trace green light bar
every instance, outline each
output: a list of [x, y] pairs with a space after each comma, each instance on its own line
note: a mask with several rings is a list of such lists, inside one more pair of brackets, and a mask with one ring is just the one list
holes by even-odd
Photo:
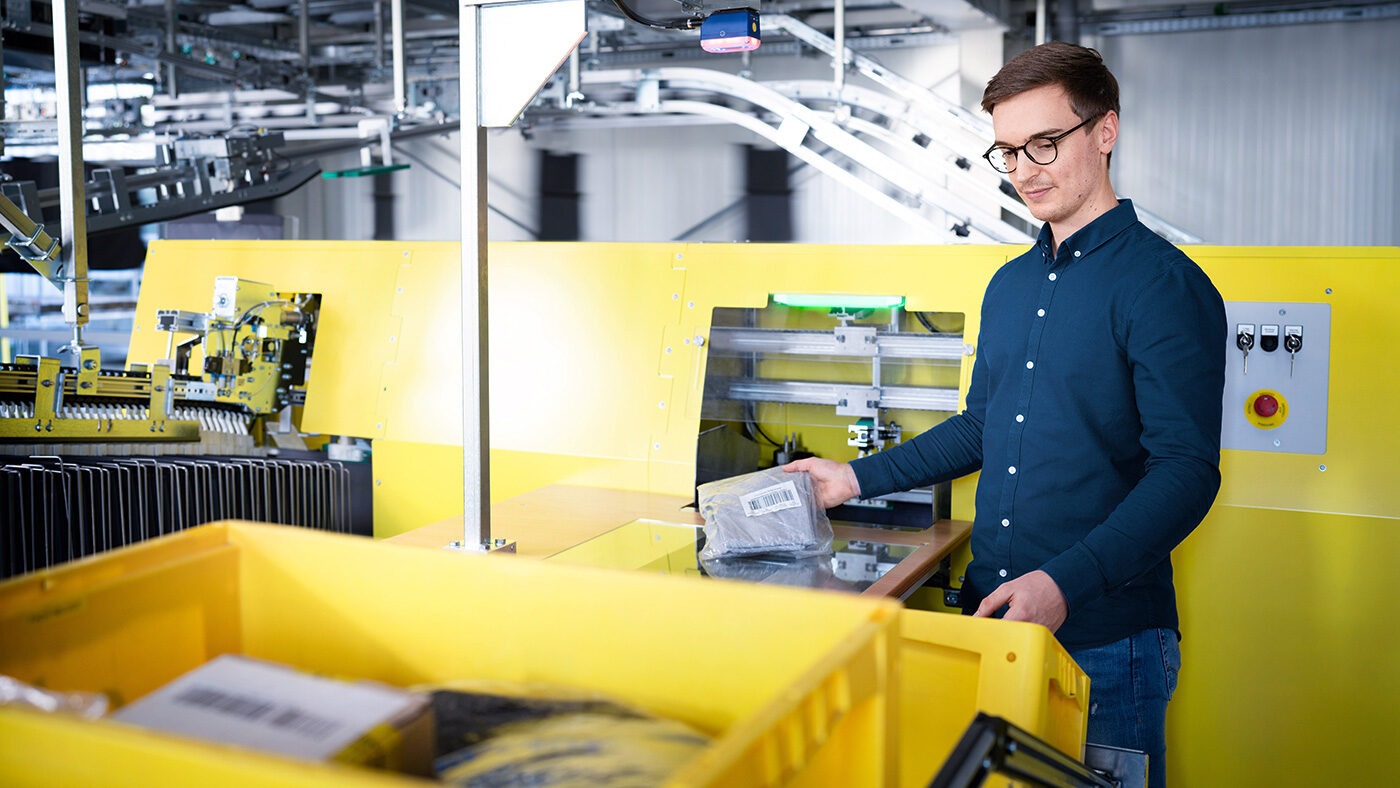
[[322, 179], [331, 179], [357, 177], [362, 177], [408, 169], [410, 165], [406, 164], [398, 164], [396, 165], [379, 165], [342, 170], [322, 172]]
[[775, 293], [771, 297], [774, 303], [785, 306], [804, 308], [840, 308], [856, 310], [888, 308], [898, 308], [904, 306], [905, 298], [901, 296], [858, 295], [850, 294], [817, 294]]

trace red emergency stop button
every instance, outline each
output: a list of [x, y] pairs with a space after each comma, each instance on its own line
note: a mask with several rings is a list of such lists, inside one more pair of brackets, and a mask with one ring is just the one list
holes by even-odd
[[1263, 418], [1271, 418], [1277, 414], [1279, 410], [1279, 403], [1276, 398], [1268, 394], [1262, 394], [1255, 399], [1253, 403], [1253, 409], [1256, 414]]
[[1287, 420], [1289, 413], [1289, 405], [1287, 399], [1280, 392], [1270, 389], [1262, 389], [1254, 392], [1244, 399], [1243, 414], [1247, 422], [1260, 429], [1271, 430], [1281, 426]]

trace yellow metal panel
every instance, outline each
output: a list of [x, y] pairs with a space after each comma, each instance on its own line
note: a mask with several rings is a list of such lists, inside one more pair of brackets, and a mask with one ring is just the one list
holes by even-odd
[[644, 520], [636, 520], [604, 533], [574, 547], [551, 556], [545, 560], [577, 565], [655, 571], [664, 574], [699, 576], [701, 572], [696, 567], [696, 526]]
[[1178, 594], [1184, 632], [1182, 682], [1168, 714], [1169, 769], [1174, 784], [1192, 786], [1305, 786], [1374, 784], [1392, 769], [1393, 754], [1400, 750], [1400, 671], [1396, 670], [1400, 633], [1392, 623], [1400, 586], [1394, 567], [1400, 554], [1400, 523], [1395, 519], [1216, 506], [1205, 523], [1175, 553]]
[[[166, 357], [168, 334], [155, 331], [155, 312], [160, 309], [181, 309], [206, 313], [211, 307], [216, 276], [237, 276], [271, 284], [281, 291], [320, 293], [323, 297], [303, 420], [304, 430], [371, 438], [385, 435], [376, 418], [378, 397], [374, 394], [386, 363], [395, 358], [391, 309], [399, 263], [408, 252], [408, 245], [392, 243], [241, 241], [156, 241], [149, 248], [128, 358], [140, 364]], [[458, 254], [456, 244], [413, 244], [414, 254], [447, 260]]]
[[[375, 537], [386, 538], [453, 517], [460, 519], [462, 511], [463, 454], [459, 445], [376, 440], [373, 445], [373, 516]], [[553, 483], [599, 486], [598, 471], [608, 462], [599, 458], [491, 449], [490, 501], [496, 502]], [[645, 466], [637, 465], [638, 480], [632, 489], [640, 489], [644, 480]], [[604, 478], [616, 478], [615, 472], [604, 469]], [[498, 529], [493, 536], [504, 536]]]
[[[1182, 688], [1171, 710], [1170, 770], [1186, 785], [1360, 784], [1385, 769], [1400, 726], [1400, 692], [1389, 664], [1399, 645], [1386, 626], [1400, 590], [1392, 565], [1400, 550], [1400, 495], [1392, 455], [1400, 434], [1387, 408], [1400, 382], [1390, 345], [1400, 318], [1400, 248], [1240, 248], [1189, 247], [1228, 301], [1320, 302], [1332, 304], [1328, 451], [1322, 456], [1224, 451], [1222, 491], [1213, 513], [1175, 555], [1185, 637]], [[828, 247], [796, 245], [498, 244], [491, 247], [493, 499], [555, 481], [690, 495], [706, 352], [693, 338], [707, 338], [714, 307], [762, 307], [775, 291], [905, 295], [908, 309], [964, 313], [969, 343], [976, 337], [982, 292], [992, 273], [1020, 247]], [[214, 275], [243, 275], [288, 290], [323, 293], [329, 321], [317, 339], [307, 429], [404, 441], [376, 441], [376, 474], [385, 483], [375, 509], [388, 535], [460, 512], [460, 452], [455, 448], [460, 373], [455, 330], [457, 246], [446, 244], [160, 242], [153, 245], [131, 357], [139, 362], [164, 355], [164, 337], [150, 332], [155, 308], [207, 309]], [[974, 478], [954, 484], [953, 516], [971, 520]], [[964, 391], [972, 359], [965, 359], [959, 374]]]
[[1384, 403], [1392, 401], [1400, 386], [1400, 365], [1394, 364], [1391, 338], [1400, 322], [1400, 248], [1267, 248], [1193, 247], [1186, 251], [1201, 263], [1227, 301], [1317, 302], [1331, 304], [1331, 362], [1326, 455], [1225, 451], [1222, 458], [1223, 487], [1218, 502], [1255, 507], [1363, 514], [1390, 517], [1400, 516], [1400, 494], [1392, 457], [1400, 434]]

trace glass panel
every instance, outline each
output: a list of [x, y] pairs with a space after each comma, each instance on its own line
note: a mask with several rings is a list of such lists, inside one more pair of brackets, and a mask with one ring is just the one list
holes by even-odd
[[[792, 294], [776, 294], [765, 308], [716, 308], [713, 313], [704, 384], [697, 455], [697, 485], [812, 455], [844, 462], [909, 439], [943, 421], [957, 409], [963, 357], [964, 314], [958, 312], [906, 312], [898, 295], [884, 299], [895, 306], [831, 305], [849, 297], [824, 296], [817, 307], [787, 306], [779, 301], [797, 302]], [[947, 516], [946, 491], [903, 494], [903, 499], [878, 500], [861, 507], [842, 507], [835, 516], [863, 523], [927, 525], [935, 519], [934, 498], [938, 498], [937, 516]]]
[[917, 546], [893, 545], [878, 542], [835, 539], [831, 555], [802, 558], [777, 555], [748, 557], [707, 562], [702, 566], [698, 556], [704, 544], [703, 528], [639, 518], [545, 559], [550, 561], [610, 568], [643, 570], [675, 575], [706, 576], [799, 587], [830, 589], [858, 593], [866, 589], [916, 550]]

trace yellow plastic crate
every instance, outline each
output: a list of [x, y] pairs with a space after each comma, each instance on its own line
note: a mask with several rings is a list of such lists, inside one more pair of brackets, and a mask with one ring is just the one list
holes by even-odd
[[1087, 725], [1089, 679], [1048, 630], [1038, 625], [906, 609], [902, 614], [898, 685], [899, 721], [898, 746], [901, 762], [901, 786], [927, 786], [979, 710], [1000, 716], [1076, 759], [1082, 759]]
[[[226, 523], [211, 525], [0, 584], [0, 673], [54, 689], [108, 692], [132, 700], [221, 653], [241, 653], [336, 677], [373, 679], [401, 686], [474, 678], [545, 684], [589, 690], [688, 723], [717, 737], [713, 744], [674, 775], [671, 785], [889, 785], [898, 773], [893, 680], [900, 607], [894, 602], [733, 583], [688, 581], [491, 556], [452, 554], [284, 527]], [[156, 734], [105, 721], [92, 722], [0, 708], [0, 785], [362, 785], [407, 783], [407, 778], [348, 767], [314, 765]]]

